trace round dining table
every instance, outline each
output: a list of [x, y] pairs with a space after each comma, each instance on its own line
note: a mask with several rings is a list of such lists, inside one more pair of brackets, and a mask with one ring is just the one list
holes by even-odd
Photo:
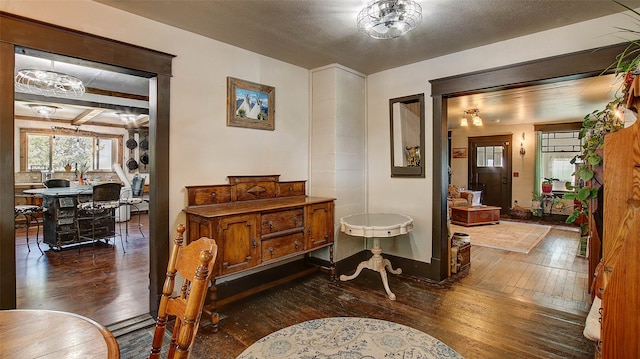
[[0, 358], [104, 358], [115, 359], [120, 358], [119, 346], [114, 336], [107, 328], [93, 320], [74, 313], [46, 310], [4, 310], [0, 311]]

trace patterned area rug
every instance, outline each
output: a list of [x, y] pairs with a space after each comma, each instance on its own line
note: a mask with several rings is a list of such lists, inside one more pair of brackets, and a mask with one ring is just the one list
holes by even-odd
[[474, 245], [506, 250], [523, 253], [527, 253], [537, 245], [547, 234], [550, 230], [552, 226], [517, 222], [501, 221], [500, 224], [493, 224], [467, 227], [451, 224], [451, 231], [454, 233], [464, 233], [469, 235], [471, 244]]
[[424, 333], [409, 327], [395, 323], [376, 319], [345, 317], [337, 317], [312, 320], [294, 325], [275, 332], [259, 340], [246, 349], [237, 359], [323, 358], [328, 359], [411, 358], [415, 359], [438, 358], [463, 358], [459, 354], [442, 342]]

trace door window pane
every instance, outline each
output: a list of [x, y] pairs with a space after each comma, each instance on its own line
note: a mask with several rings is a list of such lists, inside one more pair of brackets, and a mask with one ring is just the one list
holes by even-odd
[[502, 167], [503, 161], [503, 150], [502, 146], [479, 146], [476, 150], [476, 159], [477, 167]]

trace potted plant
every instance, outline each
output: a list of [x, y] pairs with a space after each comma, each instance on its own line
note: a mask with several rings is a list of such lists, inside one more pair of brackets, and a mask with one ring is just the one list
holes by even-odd
[[534, 193], [532, 193], [531, 206], [531, 210], [533, 215], [539, 217], [543, 216], [542, 215], [541, 198], [540, 194]]
[[553, 187], [553, 183], [554, 181], [558, 181], [560, 179], [554, 178], [544, 178], [544, 179], [542, 182], [542, 192], [547, 194], [552, 192]]

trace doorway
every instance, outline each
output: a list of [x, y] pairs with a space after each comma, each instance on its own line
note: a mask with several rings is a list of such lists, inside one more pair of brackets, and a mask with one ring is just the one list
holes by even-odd
[[618, 55], [628, 47], [626, 43], [596, 49], [592, 49], [574, 53], [472, 73], [438, 79], [430, 80], [433, 103], [433, 155], [432, 170], [433, 176], [432, 189], [433, 197], [432, 220], [432, 256], [429, 277], [435, 280], [442, 280], [446, 278], [449, 265], [448, 258], [449, 252], [447, 230], [446, 202], [448, 177], [447, 169], [449, 148], [447, 139], [448, 127], [447, 114], [448, 110], [447, 103], [448, 98], [469, 94], [526, 86], [548, 82], [597, 76], [615, 62]]
[[149, 210], [149, 313], [157, 309], [169, 252], [169, 235], [168, 196], [170, 85], [172, 55], [111, 40], [74, 30], [40, 22], [0, 11], [0, 20], [5, 31], [0, 32], [0, 150], [2, 154], [0, 173], [0, 217], [3, 221], [0, 230], [0, 266], [3, 274], [0, 278], [0, 309], [12, 309], [16, 307], [16, 270], [13, 210], [14, 180], [14, 119], [14, 81], [15, 53], [17, 47], [28, 48], [88, 61], [144, 72], [151, 74], [149, 97], [150, 121], [149, 166], [152, 170], [148, 177], [154, 185], [150, 188], [149, 197], [154, 204]]
[[511, 172], [512, 160], [511, 149], [512, 135], [502, 135], [498, 136], [468, 137], [468, 147], [470, 151], [468, 176], [469, 180], [468, 187], [471, 190], [478, 190], [482, 191], [482, 204], [492, 206], [501, 207], [501, 214], [505, 215], [509, 213], [510, 204], [512, 195]]
[[[16, 47], [15, 72], [25, 69], [44, 70], [51, 69], [82, 80], [88, 95], [58, 96], [52, 91], [47, 92], [24, 85], [15, 87], [15, 131], [20, 133], [20, 144], [14, 148], [21, 162], [15, 164], [15, 178], [16, 198], [24, 198], [23, 189], [39, 188], [39, 169], [45, 169], [56, 179], [70, 182], [74, 187], [78, 179], [78, 164], [85, 163], [90, 168], [85, 179], [92, 184], [115, 181], [130, 189], [134, 176], [148, 176], [147, 170], [124, 168], [125, 156], [130, 152], [123, 150], [127, 132], [148, 133], [148, 110], [149, 74], [131, 75], [132, 71], [113, 66], [108, 69], [98, 64], [26, 48]], [[145, 212], [144, 218], [146, 236], [142, 237], [143, 227], [129, 235], [130, 211], [118, 210], [125, 218], [118, 218], [115, 229], [124, 240], [110, 239], [108, 245], [76, 245], [77, 237], [69, 231], [75, 227], [68, 222], [69, 206], [60, 209], [51, 201], [46, 201], [48, 208], [40, 220], [42, 229], [40, 237], [42, 252], [25, 250], [25, 239], [16, 230], [16, 309], [41, 309], [67, 311], [86, 316], [101, 323], [113, 323], [148, 313], [149, 282], [148, 219]], [[55, 111], [45, 116], [33, 112], [34, 106], [54, 107]], [[118, 113], [136, 114], [135, 119], [124, 123]], [[135, 303], [127, 302], [131, 298], [140, 298]], [[107, 95], [95, 95], [102, 92]]]

